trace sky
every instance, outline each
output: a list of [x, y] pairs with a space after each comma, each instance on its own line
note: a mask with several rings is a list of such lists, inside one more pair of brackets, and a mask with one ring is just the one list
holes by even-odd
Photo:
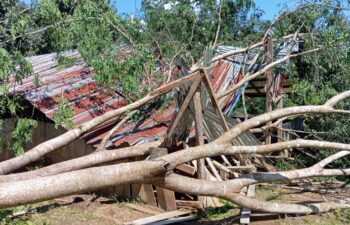
[[[263, 19], [268, 19], [270, 20], [274, 18], [278, 13], [284, 5], [293, 2], [290, 0], [255, 0], [256, 6], [264, 11], [266, 13], [263, 15]], [[116, 4], [119, 13], [134, 13], [134, 12], [139, 10], [141, 6], [141, 0], [114, 0]]]
[[[291, 0], [255, 0], [255, 2], [258, 8], [262, 9], [265, 13], [263, 16], [263, 19], [268, 19], [270, 20], [274, 18], [278, 13], [283, 6], [291, 2]], [[140, 10], [141, 4], [141, 0], [113, 0], [116, 4], [117, 9], [119, 14], [120, 13], [126, 13], [128, 14], [136, 12]], [[22, 0], [27, 3], [31, 1], [32, 0]]]

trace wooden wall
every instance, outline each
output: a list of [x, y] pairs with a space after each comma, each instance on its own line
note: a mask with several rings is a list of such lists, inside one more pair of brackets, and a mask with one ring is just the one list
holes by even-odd
[[[85, 141], [78, 138], [77, 140], [64, 147], [49, 154], [44, 158], [50, 163], [55, 163], [65, 161], [69, 159], [80, 157], [90, 153], [93, 149], [93, 147], [85, 143]], [[60, 127], [57, 129], [55, 129], [54, 124], [49, 122], [38, 121], [38, 126], [33, 130], [32, 137], [32, 141], [27, 145], [26, 150], [28, 150], [37, 145], [45, 141], [53, 138], [67, 131], [64, 128]], [[4, 119], [4, 125], [5, 129], [2, 131], [0, 131], [0, 136], [10, 141], [11, 137], [11, 133], [16, 123], [16, 119], [12, 118], [10, 119]], [[5, 150], [0, 153], [0, 161], [2, 161], [14, 157], [13, 152], [12, 154], [9, 150]]]

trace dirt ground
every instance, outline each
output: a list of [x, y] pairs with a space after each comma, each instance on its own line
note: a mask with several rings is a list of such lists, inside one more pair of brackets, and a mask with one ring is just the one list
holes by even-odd
[[[138, 219], [152, 216], [151, 212], [163, 212], [158, 208], [153, 207], [134, 200], [125, 201], [121, 201], [115, 198], [111, 198], [99, 197], [91, 195], [76, 195], [63, 198], [48, 202], [32, 205], [33, 213], [28, 214], [11, 219], [3, 219], [0, 224], [19, 225], [39, 225], [43, 224], [48, 225], [98, 225], [123, 224]], [[259, 186], [256, 190], [256, 197], [270, 201], [275, 201], [304, 202], [345, 201], [350, 201], [350, 188], [344, 188], [332, 187], [329, 193], [324, 192], [323, 186], [317, 185], [313, 185], [309, 191], [281, 187], [269, 186]], [[302, 216], [265, 214], [253, 212], [251, 218], [251, 225], [258, 225], [333, 225], [350, 224], [350, 210], [344, 210], [318, 215], [310, 215]], [[200, 220], [182, 223], [187, 225], [192, 224], [205, 224], [209, 225], [224, 224], [239, 224], [240, 208], [232, 204], [226, 205], [220, 209], [209, 209], [204, 212], [199, 213], [201, 216]], [[133, 209], [132, 205], [140, 206], [146, 210], [142, 211]], [[22, 211], [21, 207], [15, 211]]]
[[13, 219], [0, 222], [0, 224], [27, 225], [100, 225], [123, 224], [138, 219], [152, 216], [152, 214], [132, 209], [130, 205], [142, 206], [142, 207], [151, 211], [162, 213], [163, 210], [139, 202], [129, 201], [120, 201], [116, 199], [112, 199], [103, 197], [95, 197], [92, 195], [77, 195], [38, 204], [33, 206], [36, 212], [27, 214], [27, 215], [17, 217]]

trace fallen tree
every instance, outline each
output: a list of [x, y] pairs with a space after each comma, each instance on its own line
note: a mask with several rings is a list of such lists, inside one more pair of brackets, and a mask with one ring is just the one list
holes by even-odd
[[[8, 207], [51, 199], [76, 193], [81, 193], [119, 184], [146, 183], [157, 185], [168, 189], [190, 194], [219, 197], [235, 203], [243, 207], [247, 207], [259, 211], [279, 213], [295, 213], [302, 214], [324, 212], [338, 208], [350, 207], [350, 203], [323, 203], [306, 205], [268, 202], [243, 196], [240, 192], [243, 187], [251, 184], [264, 183], [287, 182], [297, 179], [319, 176], [350, 175], [350, 169], [323, 169], [326, 165], [340, 158], [350, 154], [350, 144], [305, 140], [295, 140], [266, 145], [252, 146], [232, 146], [231, 141], [247, 130], [274, 120], [288, 116], [303, 114], [350, 113], [349, 111], [336, 109], [336, 104], [350, 96], [350, 90], [332, 98], [323, 105], [317, 106], [300, 106], [281, 109], [254, 117], [236, 126], [211, 143], [182, 150], [154, 159], [123, 163], [105, 166], [91, 167], [120, 159], [148, 155], [148, 146], [157, 146], [157, 143], [152, 143], [142, 147], [131, 147], [109, 151], [98, 151], [93, 154], [31, 172], [1, 176], [0, 193], [0, 208]], [[191, 178], [174, 174], [173, 170], [179, 165], [198, 159], [223, 155], [262, 153], [269, 153], [283, 149], [299, 147], [334, 149], [341, 150], [337, 153], [323, 160], [311, 167], [297, 170], [265, 173], [252, 173], [227, 181], [216, 182]], [[73, 161], [75, 166], [70, 166]]]

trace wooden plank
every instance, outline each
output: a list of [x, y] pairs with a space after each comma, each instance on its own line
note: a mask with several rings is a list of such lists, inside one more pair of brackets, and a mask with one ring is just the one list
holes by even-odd
[[[131, 194], [134, 198], [136, 196], [140, 196], [141, 200], [146, 203], [156, 207], [158, 206], [157, 203], [152, 185], [148, 184], [143, 184], [141, 185], [137, 184], [133, 184], [132, 187]], [[154, 159], [166, 154], [167, 154], [167, 150], [168, 149], [151, 147], [150, 150], [150, 159]]]
[[[175, 210], [177, 209], [176, 204], [175, 194], [173, 191], [165, 189], [160, 187], [156, 187], [156, 191], [157, 195], [158, 206], [166, 210]], [[162, 156], [166, 155], [168, 153], [166, 148], [151, 147], [150, 150], [150, 159], [155, 159]]]
[[[240, 222], [242, 224], [249, 224], [250, 222], [251, 209], [245, 208], [243, 208], [241, 213]], [[248, 188], [247, 193], [247, 197], [253, 197], [255, 194], [255, 185], [249, 185]]]
[[191, 213], [191, 211], [187, 210], [178, 210], [174, 211], [163, 213], [145, 218], [140, 219], [129, 222], [125, 224], [132, 225], [141, 225], [148, 224], [164, 220], [176, 217], [178, 216], [187, 215]]
[[183, 164], [175, 168], [183, 172], [193, 176], [194, 174], [195, 176], [196, 170], [193, 166], [190, 166], [186, 164]]
[[128, 198], [131, 197], [131, 185], [129, 184], [124, 184], [122, 185], [118, 185], [114, 186], [113, 194], [114, 194], [119, 197], [124, 197]]
[[216, 177], [218, 181], [222, 181], [222, 179], [220, 175], [219, 174], [219, 173], [216, 169], [213, 163], [210, 158], [205, 158], [206, 161], [209, 166], [210, 169], [214, 175]]
[[157, 206], [157, 204], [153, 189], [152, 185], [146, 184], [142, 184], [140, 187], [139, 195], [142, 201], [153, 206]]
[[131, 184], [131, 196], [134, 197], [139, 197], [140, 194], [141, 184]]
[[179, 223], [181, 224], [181, 222], [191, 221], [199, 218], [199, 217], [195, 215], [190, 215], [192, 216], [188, 216], [176, 218], [165, 220], [158, 222], [152, 223], [152, 225], [164, 225], [168, 224]]
[[199, 77], [193, 83], [179, 111], [176, 115], [175, 119], [173, 123], [168, 131], [166, 139], [167, 139], [172, 136], [172, 135], [176, 128], [183, 114], [187, 108], [193, 96], [196, 91], [198, 86], [203, 78]]
[[160, 207], [165, 210], [175, 210], [177, 209], [175, 195], [174, 191], [173, 191], [159, 187], [156, 187], [157, 197], [159, 207]]
[[204, 76], [203, 80], [206, 87], [207, 91], [212, 103], [213, 107], [215, 110], [220, 120], [221, 124], [224, 129], [225, 132], [229, 130], [229, 128], [227, 124], [224, 116], [219, 105], [214, 92], [213, 90], [206, 70], [204, 70]]

